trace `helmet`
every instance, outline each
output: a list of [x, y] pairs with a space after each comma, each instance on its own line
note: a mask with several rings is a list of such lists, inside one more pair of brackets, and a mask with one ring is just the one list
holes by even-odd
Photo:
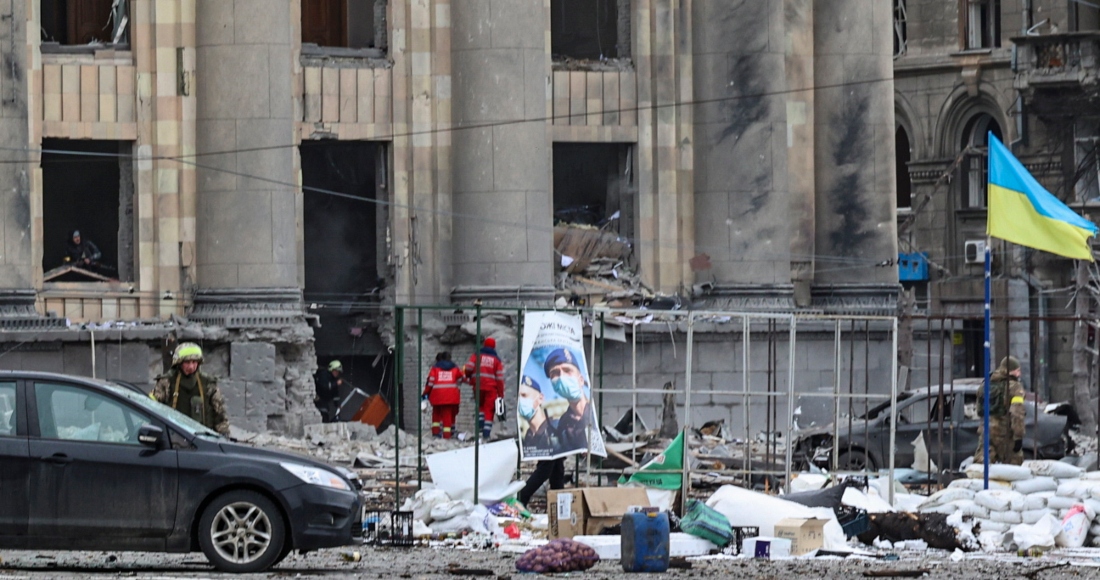
[[186, 361], [197, 361], [201, 363], [203, 360], [203, 353], [201, 347], [194, 343], [190, 342], [186, 342], [178, 345], [175, 350], [173, 356], [172, 367]]
[[495, 349], [496, 345], [496, 342], [494, 338], [490, 337], [484, 339], [483, 346], [487, 348], [491, 348]]
[[1009, 372], [1014, 371], [1020, 369], [1020, 362], [1016, 357], [1012, 356], [1008, 356], [1001, 360], [1000, 367]]
[[328, 368], [329, 371], [342, 371], [342, 363], [338, 360], [334, 360], [329, 363]]

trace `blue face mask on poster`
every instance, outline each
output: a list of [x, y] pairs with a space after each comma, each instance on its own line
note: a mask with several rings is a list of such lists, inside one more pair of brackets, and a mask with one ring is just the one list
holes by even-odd
[[579, 401], [583, 396], [581, 384], [577, 378], [563, 374], [552, 380], [552, 386], [557, 394], [571, 402]]
[[531, 399], [521, 397], [518, 401], [518, 411], [520, 416], [524, 419], [530, 421], [535, 416], [535, 408]]

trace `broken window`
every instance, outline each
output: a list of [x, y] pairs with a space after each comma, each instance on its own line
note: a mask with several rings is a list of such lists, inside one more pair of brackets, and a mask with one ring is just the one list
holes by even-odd
[[962, 196], [962, 208], [984, 208], [986, 204], [987, 164], [988, 149], [987, 134], [991, 131], [998, 139], [1002, 139], [1001, 129], [995, 120], [989, 115], [984, 113], [976, 116], [967, 123], [963, 136], [962, 148], [969, 149], [964, 158], [962, 166], [964, 177], [961, 181], [963, 189]]
[[551, 51], [555, 58], [564, 57], [578, 59], [599, 60], [630, 57], [630, 0], [551, 0]]
[[555, 143], [553, 147], [553, 204], [555, 227], [554, 242], [556, 251], [560, 254], [561, 266], [571, 272], [582, 272], [591, 265], [606, 266], [607, 273], [616, 268], [616, 264], [627, 263], [633, 259], [632, 248], [636, 190], [634, 175], [632, 146], [623, 144]]
[[364, 313], [374, 313], [380, 299], [379, 295], [385, 283], [381, 276], [385, 265], [384, 246], [379, 243], [380, 234], [385, 232], [386, 212], [376, 203], [387, 199], [387, 158], [385, 146], [381, 143], [362, 141], [303, 141], [300, 147], [303, 189], [305, 286], [304, 299], [311, 312], [320, 316], [321, 326], [315, 332], [318, 354], [373, 354], [372, 348], [382, 348], [375, 329], [360, 321]]
[[308, 52], [311, 44], [315, 47], [361, 49], [371, 48], [384, 50], [387, 44], [386, 11], [388, 0], [301, 0], [301, 29], [303, 50]]
[[1076, 187], [1077, 200], [1087, 202], [1096, 202], [1100, 195], [1100, 157], [1098, 157], [1098, 145], [1100, 145], [1100, 131], [1094, 121], [1078, 118], [1075, 128], [1075, 171], [1074, 180]]
[[906, 52], [907, 44], [907, 13], [906, 0], [894, 0], [894, 13], [893, 17], [894, 31], [893, 57], [896, 58], [902, 55]]
[[43, 49], [47, 51], [51, 45], [110, 45], [129, 44], [128, 25], [129, 21], [128, 0], [41, 0], [41, 37]]
[[126, 141], [44, 139], [42, 156], [43, 266], [44, 282], [133, 280], [134, 216], [134, 184], [132, 162], [133, 143]]
[[964, 0], [966, 9], [966, 49], [992, 48], [1000, 46], [1000, 0]]
[[908, 165], [911, 159], [911, 147], [909, 137], [904, 127], [898, 126], [896, 133], [895, 141], [896, 149], [896, 185], [897, 209], [901, 210], [911, 208], [911, 200], [912, 188]]

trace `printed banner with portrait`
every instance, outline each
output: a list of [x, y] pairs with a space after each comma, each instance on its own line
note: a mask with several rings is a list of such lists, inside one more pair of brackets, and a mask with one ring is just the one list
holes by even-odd
[[552, 459], [580, 453], [590, 453], [606, 458], [604, 442], [599, 429], [597, 412], [593, 398], [590, 376], [583, 347], [583, 327], [580, 315], [551, 312], [533, 312], [525, 314], [518, 402], [516, 406], [522, 459], [528, 461]]

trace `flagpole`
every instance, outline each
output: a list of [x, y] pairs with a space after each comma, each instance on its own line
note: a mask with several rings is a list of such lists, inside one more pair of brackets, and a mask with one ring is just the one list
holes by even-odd
[[983, 489], [989, 489], [989, 449], [990, 427], [990, 375], [991, 353], [991, 237], [987, 236], [985, 245], [984, 268], [984, 348], [983, 431]]

